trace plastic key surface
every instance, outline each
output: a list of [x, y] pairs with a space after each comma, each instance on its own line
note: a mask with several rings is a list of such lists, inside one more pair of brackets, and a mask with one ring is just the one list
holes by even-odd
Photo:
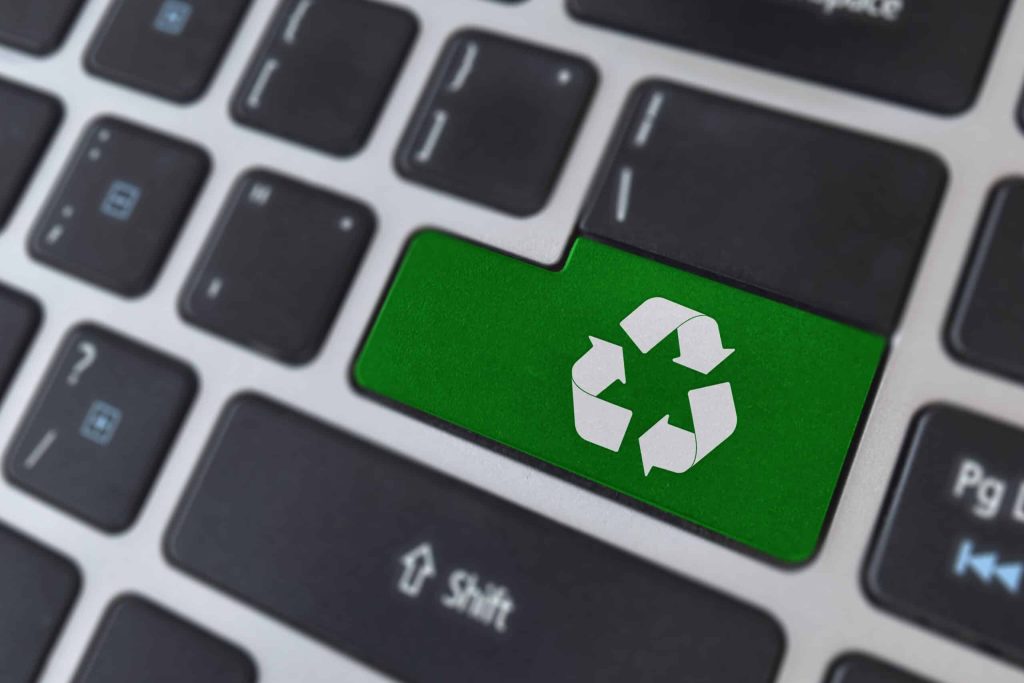
[[61, 105], [51, 97], [5, 81], [0, 81], [0, 161], [0, 230], [11, 214], [54, 131], [62, 115]]
[[638, 86], [628, 103], [581, 222], [583, 231], [679, 264], [723, 277], [873, 332], [888, 334], [894, 329], [944, 188], [946, 173], [942, 163], [929, 154], [665, 82], [651, 81]]
[[426, 232], [414, 237], [355, 367], [356, 382], [367, 390], [578, 475], [785, 562], [802, 562], [812, 556], [886, 343], [881, 338], [584, 238], [576, 241], [563, 268], [552, 272], [440, 233]]
[[216, 683], [254, 683], [257, 677], [255, 667], [250, 658], [236, 647], [146, 600], [135, 596], [125, 596], [116, 600], [107, 611], [72, 683]]
[[197, 381], [192, 371], [183, 364], [102, 329], [88, 325], [74, 329], [65, 340], [6, 455], [4, 472], [11, 481], [77, 516], [110, 532], [127, 528], [135, 518], [166, 455], [195, 393]]
[[179, 102], [187, 102], [198, 98], [207, 87], [251, 0], [217, 0], [211, 3], [192, 0], [117, 0], [109, 9], [85, 59], [86, 68], [99, 76]]
[[60, 181], [38, 221], [30, 239], [30, 251], [35, 258], [78, 277], [125, 296], [140, 296], [152, 286], [187, 218], [211, 164], [206, 154], [199, 148], [116, 119], [101, 118], [86, 130]]
[[80, 576], [71, 561], [0, 525], [0, 679], [5, 683], [34, 683], [79, 590]]
[[826, 683], [931, 683], [890, 665], [862, 655], [851, 655], [845, 657], [834, 666]]
[[1024, 430], [949, 406], [934, 406], [922, 413], [912, 428], [902, 466], [895, 483], [867, 569], [866, 582], [870, 594], [882, 606], [908, 618], [931, 625], [966, 642], [979, 644], [1024, 664], [1024, 611], [1024, 553], [1020, 542], [1024, 513]]
[[0, 285], [0, 401], [8, 384], [15, 373], [23, 355], [35, 333], [41, 317], [40, 308], [34, 301], [22, 294]]
[[84, 0], [4, 0], [0, 5], [0, 42], [39, 55], [57, 50]]
[[969, 5], [957, 0], [726, 0], [567, 0], [570, 11], [581, 19], [731, 59], [943, 113], [957, 113], [969, 107], [977, 94], [1008, 4], [1007, 0], [973, 0]]
[[784, 637], [773, 618], [685, 579], [675, 577], [568, 529], [265, 400], [246, 395], [230, 403], [210, 440], [201, 466], [169, 532], [166, 545], [171, 560], [180, 567], [398, 679], [421, 682], [632, 681], [707, 683], [770, 683], [781, 658]]
[[366, 142], [403, 63], [417, 31], [417, 21], [410, 12], [379, 3], [362, 0], [338, 0], [315, 2], [308, 0], [290, 0], [282, 4], [235, 97], [232, 110], [237, 121], [333, 154], [348, 155], [356, 153]]

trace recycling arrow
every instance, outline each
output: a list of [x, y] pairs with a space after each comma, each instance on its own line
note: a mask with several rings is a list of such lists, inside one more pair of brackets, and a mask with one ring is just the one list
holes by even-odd
[[618, 452], [632, 417], [631, 411], [601, 399], [597, 396], [616, 382], [626, 383], [623, 349], [619, 346], [590, 336], [592, 348], [574, 364], [572, 371], [572, 387], [576, 430], [580, 436], [589, 442], [607, 449]]
[[[687, 392], [694, 428], [693, 432], [670, 425], [670, 415], [666, 415], [640, 437], [639, 442], [645, 477], [655, 468], [682, 474], [700, 461], [732, 435], [737, 427], [737, 418], [731, 384], [720, 383]], [[621, 327], [644, 355], [671, 335], [677, 334], [680, 353], [674, 363], [705, 375], [710, 374], [736, 350], [723, 347], [719, 326], [715, 319], [664, 298], [654, 297], [645, 301], [621, 322]], [[627, 383], [622, 347], [590, 336], [592, 348], [573, 365], [572, 386], [576, 431], [584, 440], [618, 453], [632, 418], [632, 411], [598, 398], [600, 394], [616, 382]]]

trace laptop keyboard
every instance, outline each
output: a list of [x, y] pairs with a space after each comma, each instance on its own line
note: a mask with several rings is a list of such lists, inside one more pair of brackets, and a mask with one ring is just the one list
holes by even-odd
[[987, 78], [1006, 86], [1000, 38], [1024, 40], [1021, 21], [1005, 22], [1009, 3], [894, 0], [526, 0], [219, 0], [0, 1], [0, 268], [0, 433], [6, 478], [0, 489], [0, 682], [168, 681], [692, 681], [696, 683], [890, 683], [1023, 680], [1020, 539], [1024, 394], [1020, 132], [1014, 128], [1024, 57], [1017, 60], [1012, 96], [992, 97]]

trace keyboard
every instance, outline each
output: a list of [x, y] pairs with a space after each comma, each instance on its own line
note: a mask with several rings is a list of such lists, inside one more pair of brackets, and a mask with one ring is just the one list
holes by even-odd
[[1005, 0], [631, 0], [0, 0], [0, 683], [220, 683], [650, 681], [709, 683], [1007, 683], [1024, 681], [1024, 459], [1024, 16]]

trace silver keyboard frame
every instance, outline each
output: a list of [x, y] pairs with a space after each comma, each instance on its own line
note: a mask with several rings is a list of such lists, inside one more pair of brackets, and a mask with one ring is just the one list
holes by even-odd
[[[0, 239], [0, 280], [35, 295], [46, 311], [42, 327], [1, 406], [0, 444], [8, 444], [65, 332], [81, 321], [95, 321], [191, 362], [200, 376], [199, 396], [135, 525], [124, 534], [106, 535], [4, 481], [0, 482], [0, 520], [75, 559], [84, 577], [81, 594], [46, 666], [40, 683], [61, 683], [71, 679], [108, 603], [124, 591], [144, 594], [238, 644], [255, 658], [262, 683], [326, 683], [387, 680], [372, 669], [170, 566], [162, 551], [163, 534], [223, 405], [240, 390], [262, 392], [406, 456], [670, 570], [764, 608], [781, 622], [788, 642], [778, 683], [817, 683], [837, 656], [852, 651], [866, 652], [941, 682], [1024, 682], [1024, 670], [873, 606], [862, 588], [862, 569], [908, 426], [919, 409], [936, 401], [965, 406], [1024, 428], [1024, 386], [967, 366], [952, 358], [943, 344], [946, 322], [988, 193], [998, 179], [1024, 172], [1024, 137], [1014, 120], [1024, 81], [1024, 4], [1013, 2], [977, 103], [965, 116], [943, 117], [578, 23], [567, 14], [563, 0], [531, 0], [518, 6], [478, 0], [394, 0], [420, 17], [420, 34], [367, 147], [353, 158], [338, 159], [244, 128], [231, 120], [227, 106], [278, 2], [255, 0], [209, 91], [195, 105], [179, 106], [88, 75], [81, 58], [109, 2], [89, 0], [60, 51], [43, 59], [0, 47], [0, 76], [58, 95], [66, 106], [65, 119]], [[545, 265], [560, 260], [629, 89], [648, 77], [660, 77], [933, 151], [947, 163], [950, 181], [827, 535], [815, 560], [796, 570], [780, 568], [634, 510], [405, 415], [353, 390], [350, 366], [407, 238], [419, 227], [432, 224]], [[586, 56], [601, 72], [597, 94], [551, 201], [540, 214], [521, 220], [409, 183], [397, 175], [392, 162], [396, 147], [446, 38], [464, 26], [485, 28]], [[232, 184], [244, 169], [267, 166], [368, 202], [378, 216], [378, 231], [323, 350], [312, 364], [289, 368], [190, 326], [177, 314], [177, 298]], [[212, 174], [154, 289], [130, 301], [75, 280], [28, 257], [27, 235], [87, 122], [103, 114], [115, 114], [206, 146], [213, 159]]]

